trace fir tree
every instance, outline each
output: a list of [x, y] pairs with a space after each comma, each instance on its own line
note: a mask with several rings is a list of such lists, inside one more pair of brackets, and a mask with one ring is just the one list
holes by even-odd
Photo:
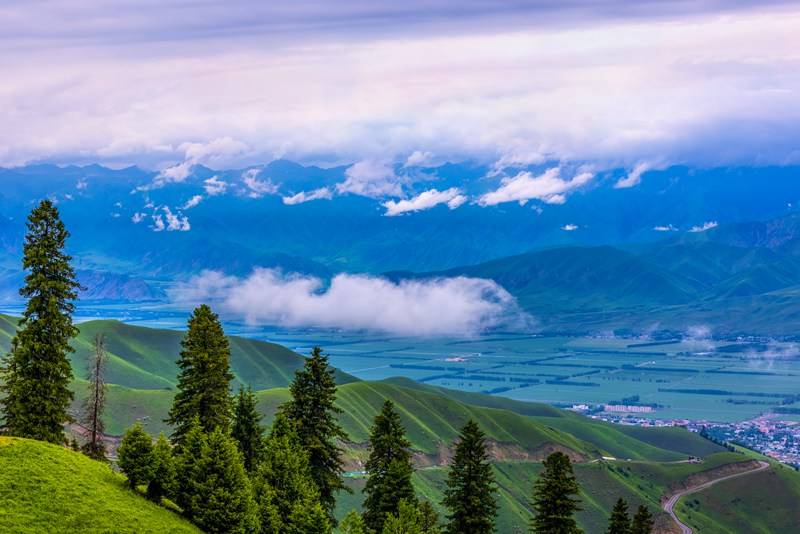
[[185, 515], [189, 517], [193, 515], [191, 498], [194, 492], [195, 472], [201, 459], [206, 440], [201, 428], [198, 417], [194, 416], [191, 420], [182, 440], [182, 444], [175, 447], [175, 469], [176, 473], [174, 490], [176, 503], [182, 508]]
[[356, 510], [352, 509], [347, 514], [340, 523], [338, 529], [343, 534], [367, 534], [366, 526], [365, 526], [362, 515]]
[[261, 418], [256, 408], [257, 400], [252, 388], [248, 386], [247, 390], [241, 387], [235, 400], [234, 411], [234, 420], [231, 435], [236, 441], [243, 457], [245, 468], [248, 472], [252, 472], [262, 451], [262, 438], [263, 428], [260, 423]]
[[347, 435], [337, 422], [337, 415], [342, 411], [335, 405], [336, 387], [334, 370], [328, 365], [328, 360], [319, 347], [314, 347], [310, 358], [306, 360], [303, 369], [297, 371], [290, 388], [292, 399], [281, 407], [281, 410], [295, 425], [301, 445], [308, 452], [311, 475], [319, 491], [321, 502], [332, 521], [336, 491], [347, 490], [342, 477], [344, 471], [341, 450], [337, 444], [337, 440], [347, 440]]
[[175, 487], [176, 471], [172, 448], [162, 432], [152, 450], [153, 464], [153, 473], [147, 488], [147, 496], [155, 502], [160, 503], [161, 499], [165, 497], [171, 497]]
[[174, 426], [173, 442], [179, 444], [187, 430], [193, 417], [197, 416], [204, 432], [209, 433], [218, 428], [227, 431], [230, 424], [232, 405], [230, 394], [230, 381], [234, 378], [229, 368], [230, 354], [229, 344], [218, 318], [207, 305], [202, 305], [195, 309], [188, 322], [188, 330], [181, 343], [182, 349], [177, 363], [180, 369], [178, 377], [178, 391], [174, 398], [167, 422]]
[[65, 240], [70, 236], [60, 219], [58, 210], [50, 200], [44, 200], [29, 214], [23, 252], [23, 268], [28, 271], [24, 287], [20, 289], [20, 295], [28, 300], [5, 367], [3, 381], [5, 424], [12, 435], [63, 444], [64, 440], [63, 424], [71, 419], [66, 411], [74, 395], [69, 388], [73, 375], [67, 355], [74, 350], [68, 343], [79, 332], [71, 321], [78, 287], [70, 257], [64, 253]]
[[380, 531], [383, 534], [425, 534], [423, 529], [422, 520], [422, 516], [417, 506], [416, 502], [411, 502], [403, 499], [398, 505], [395, 513], [388, 514]]
[[89, 381], [88, 394], [84, 404], [82, 422], [86, 429], [87, 441], [83, 448], [84, 452], [90, 457], [100, 460], [104, 460], [106, 451], [103, 437], [104, 429], [103, 414], [105, 403], [106, 385], [104, 380], [105, 352], [105, 339], [103, 333], [99, 333], [94, 337], [92, 356], [89, 367]]
[[654, 520], [652, 515], [647, 507], [643, 505], [640, 505], [637, 510], [636, 514], [634, 515], [631, 527], [630, 534], [650, 534], [654, 526]]
[[612, 510], [609, 521], [609, 525], [606, 534], [630, 534], [631, 523], [628, 513], [628, 506], [625, 500], [619, 497]]
[[439, 523], [439, 518], [437, 513], [429, 501], [421, 501], [419, 505], [419, 509], [421, 521], [422, 533], [425, 534], [440, 534], [441, 530]]
[[531, 532], [538, 534], [577, 534], [582, 532], [578, 527], [574, 517], [575, 512], [580, 510], [578, 500], [574, 498], [581, 491], [574, 475], [569, 457], [562, 452], [555, 452], [546, 458], [543, 464], [544, 469], [534, 484], [532, 505], [535, 515], [531, 522]]
[[212, 533], [229, 533], [248, 532], [257, 529], [258, 520], [251, 492], [250, 484], [244, 469], [241, 456], [233, 440], [220, 428], [216, 428], [205, 439], [202, 448], [202, 454], [193, 471], [192, 493], [189, 497], [191, 513], [190, 517], [202, 530]]
[[406, 438], [404, 428], [391, 400], [386, 400], [380, 413], [375, 417], [370, 436], [370, 455], [365, 466], [368, 478], [364, 490], [366, 497], [364, 503], [364, 521], [368, 529], [377, 532], [382, 532], [387, 515], [396, 514], [401, 501], [415, 502], [415, 494], [411, 479], [413, 472], [411, 462], [410, 441]]
[[118, 464], [121, 470], [126, 476], [131, 487], [135, 488], [140, 485], [146, 484], [151, 480], [154, 469], [153, 447], [151, 438], [142, 428], [138, 422], [125, 432], [117, 452], [118, 456]]
[[[302, 446], [292, 422], [285, 415], [278, 413], [269, 436], [265, 441], [262, 458], [254, 477], [254, 491], [258, 505], [262, 533], [303, 534], [310, 528], [322, 528], [323, 523], [328, 524], [324, 529], [331, 530], [326, 510], [320, 504], [318, 490], [311, 476], [308, 453]], [[323, 522], [316, 516], [322, 514]]]
[[485, 534], [493, 532], [497, 506], [494, 495], [496, 488], [485, 444], [485, 435], [474, 421], [469, 420], [461, 431], [448, 477], [443, 504], [449, 510], [446, 530], [447, 534]]

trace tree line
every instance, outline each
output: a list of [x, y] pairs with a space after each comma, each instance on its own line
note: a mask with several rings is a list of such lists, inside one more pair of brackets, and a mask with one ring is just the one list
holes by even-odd
[[[118, 465], [131, 487], [158, 503], [172, 501], [186, 517], [207, 532], [330, 533], [336, 528], [346, 534], [482, 534], [495, 532], [498, 487], [491, 466], [486, 436], [475, 421], [469, 420], [460, 430], [447, 476], [442, 504], [447, 514], [441, 523], [431, 502], [419, 498], [413, 486], [412, 446], [395, 405], [387, 399], [372, 422], [362, 512], [351, 510], [338, 526], [334, 514], [338, 492], [351, 491], [344, 481], [343, 445], [349, 438], [338, 421], [335, 374], [322, 350], [316, 346], [292, 380], [289, 400], [280, 406], [269, 429], [263, 427], [255, 393], [248, 387], [231, 396], [230, 345], [217, 315], [206, 305], [200, 305], [190, 316], [177, 363], [179, 370], [177, 390], [167, 420], [173, 431], [154, 440], [138, 423], [126, 430], [117, 451]], [[22, 262], [28, 273], [20, 293], [28, 302], [3, 366], [2, 403], [6, 433], [64, 445], [64, 424], [73, 421], [67, 410], [74, 393], [68, 388], [73, 376], [68, 356], [73, 350], [69, 343], [79, 332], [71, 320], [79, 285], [64, 246], [68, 234], [52, 201], [43, 201], [29, 215]], [[568, 456], [558, 451], [547, 458], [532, 488], [530, 531], [539, 534], [580, 534], [575, 515], [580, 509], [580, 489]], [[101, 333], [95, 339], [89, 366], [89, 386], [81, 417], [85, 433], [84, 453], [96, 459], [106, 460], [103, 432], [105, 341]], [[642, 534], [651, 532], [654, 520], [644, 505], [630, 518], [626, 504], [621, 498], [611, 512], [608, 534]]]

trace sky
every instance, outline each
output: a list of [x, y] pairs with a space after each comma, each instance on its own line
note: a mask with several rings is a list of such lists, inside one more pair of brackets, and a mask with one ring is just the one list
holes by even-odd
[[[390, 197], [393, 191], [370, 191], [359, 177], [394, 164], [432, 166], [446, 161], [477, 160], [501, 168], [552, 161], [584, 163], [586, 172], [618, 165], [631, 171], [620, 187], [634, 186], [644, 171], [677, 163], [706, 166], [800, 163], [800, 6], [782, 2], [720, 1], [678, 2], [450, 0], [390, 2], [298, 0], [262, 2], [253, 0], [109, 1], [12, 0], [0, 3], [0, 119], [0, 167], [34, 162], [132, 164], [179, 173], [198, 162], [214, 168], [238, 168], [279, 158], [328, 165], [356, 162], [341, 190]], [[399, 213], [435, 203], [460, 204], [459, 191], [433, 192], [411, 204], [389, 204], [386, 210]], [[523, 196], [533, 177], [522, 175], [510, 178], [504, 189], [479, 201], [487, 205]], [[556, 203], [563, 198], [558, 175], [544, 177], [553, 187], [547, 198]]]

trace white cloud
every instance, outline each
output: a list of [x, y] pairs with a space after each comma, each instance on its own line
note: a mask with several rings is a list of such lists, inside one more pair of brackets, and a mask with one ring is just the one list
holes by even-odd
[[337, 184], [337, 191], [341, 194], [349, 193], [372, 198], [379, 198], [389, 196], [402, 196], [402, 185], [404, 179], [396, 175], [391, 165], [385, 162], [370, 160], [362, 160], [350, 166], [345, 172], [346, 180], [342, 183]]
[[204, 181], [204, 190], [208, 196], [214, 196], [224, 194], [227, 188], [228, 183], [222, 180], [216, 175], [209, 178]]
[[278, 186], [274, 185], [270, 180], [259, 180], [258, 177], [261, 172], [261, 169], [254, 168], [246, 171], [242, 174], [243, 181], [249, 190], [246, 195], [251, 198], [259, 198], [267, 194], [276, 194], [278, 191]]
[[653, 230], [659, 232], [673, 232], [678, 230], [676, 227], [671, 224], [667, 224], [669, 225], [659, 225], [654, 227]]
[[143, 221], [146, 217], [146, 213], [139, 212], [135, 212], [131, 218], [131, 221], [135, 224], [137, 224]]
[[643, 162], [638, 164], [637, 164], [627, 176], [618, 180], [614, 186], [615, 188], [619, 189], [630, 188], [638, 185], [641, 181], [641, 176], [646, 172], [654, 168], [650, 162]]
[[203, 196], [198, 194], [191, 197], [180, 209], [187, 210], [197, 206], [203, 200]]
[[561, 169], [557, 167], [553, 167], [536, 177], [530, 172], [520, 172], [516, 176], [503, 179], [500, 187], [496, 190], [485, 194], [479, 199], [479, 203], [484, 206], [490, 206], [502, 203], [515, 201], [523, 204], [532, 199], [538, 199], [550, 204], [561, 204], [565, 202], [567, 194], [585, 185], [594, 178], [594, 174], [589, 172], [581, 172], [569, 180], [560, 177]]
[[570, 232], [579, 229], [579, 226], [569, 223], [561, 227], [562, 230]]
[[317, 327], [375, 331], [408, 336], [473, 335], [492, 328], [513, 324], [517, 327], [525, 326], [527, 317], [520, 313], [512, 296], [491, 280], [461, 277], [394, 282], [378, 277], [345, 274], [336, 275], [327, 288], [318, 278], [282, 274], [276, 270], [259, 268], [246, 278], [226, 276], [218, 272], [206, 271], [174, 289], [171, 294], [174, 300], [181, 302], [213, 302], [225, 312], [245, 319], [248, 323], [277, 325], [291, 327]]
[[152, 228], [154, 232], [169, 231], [189, 231], [191, 227], [188, 217], [184, 216], [180, 213], [174, 214], [167, 205], [160, 208], [163, 212], [163, 218], [161, 213], [154, 213], [152, 216], [153, 224]]
[[161, 214], [152, 214], [153, 225], [152, 228], [154, 232], [159, 232], [165, 230], [165, 226], [163, 218]]
[[320, 199], [331, 199], [333, 195], [331, 191], [326, 186], [309, 192], [303, 191], [291, 196], [286, 196], [281, 199], [285, 205], [294, 205]]
[[717, 221], [708, 221], [701, 225], [697, 225], [690, 228], [689, 231], [691, 233], [698, 233], [707, 231], [715, 228], [719, 225]]
[[385, 216], [395, 216], [404, 213], [425, 210], [432, 208], [440, 204], [446, 204], [451, 210], [455, 209], [464, 203], [467, 199], [458, 188], [454, 187], [443, 191], [439, 191], [435, 189], [431, 189], [423, 192], [413, 198], [396, 201], [391, 200], [383, 203], [386, 210]]
[[404, 164], [404, 168], [413, 167], [426, 167], [435, 166], [433, 153], [426, 151], [415, 150], [412, 154], [409, 155]]
[[545, 162], [546, 158], [542, 153], [537, 150], [516, 149], [507, 151], [493, 164], [488, 176], [497, 176], [503, 173], [504, 170], [510, 167], [514, 167], [518, 168], [536, 164], [540, 164]]
[[79, 190], [85, 190], [88, 186], [88, 181], [84, 178], [80, 178], [76, 184], [76, 189]]

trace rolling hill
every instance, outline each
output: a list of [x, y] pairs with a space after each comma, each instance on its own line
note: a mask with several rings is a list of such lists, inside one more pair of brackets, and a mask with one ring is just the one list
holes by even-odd
[[198, 529], [175, 513], [151, 502], [129, 489], [123, 476], [114, 472], [108, 465], [91, 460], [81, 454], [51, 444], [25, 439], [0, 437], [0, 531], [18, 533], [62, 532], [199, 533]]

